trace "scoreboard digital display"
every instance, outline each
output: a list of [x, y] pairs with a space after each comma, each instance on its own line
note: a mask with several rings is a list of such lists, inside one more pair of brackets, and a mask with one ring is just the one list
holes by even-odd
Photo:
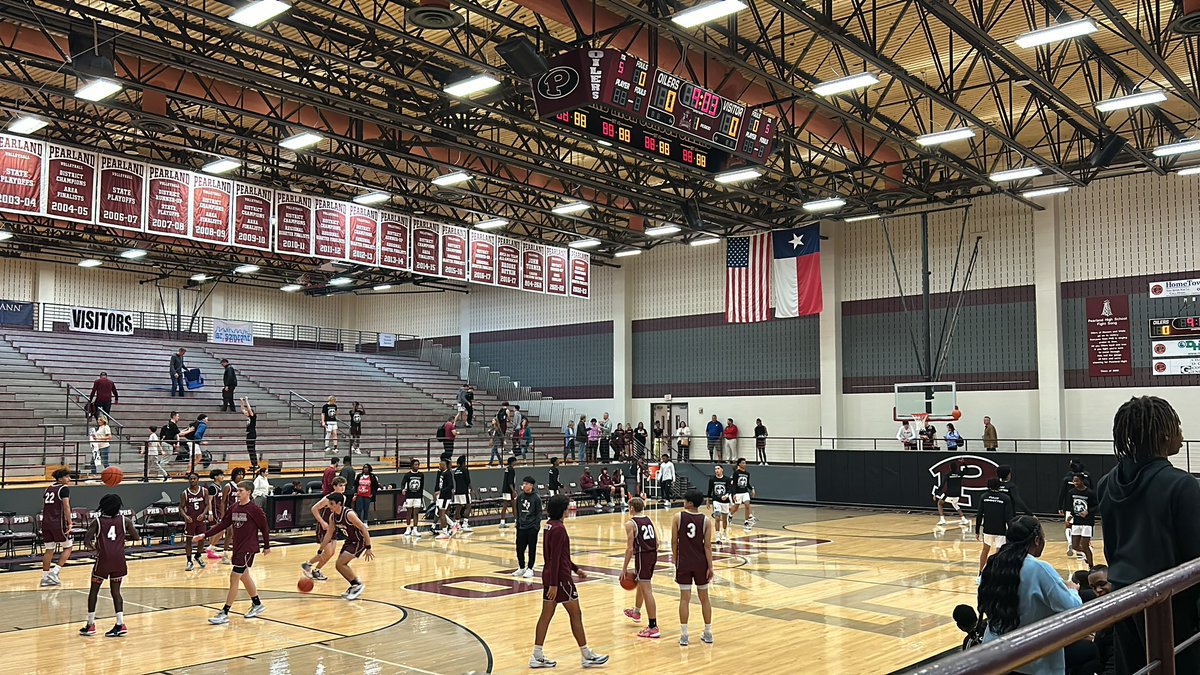
[[1200, 337], [1200, 316], [1182, 316], [1184, 317], [1162, 318], [1150, 319], [1150, 338], [1155, 339], [1183, 337]]
[[722, 152], [709, 150], [662, 135], [599, 110], [586, 108], [561, 112], [549, 119], [561, 124], [608, 141], [614, 145], [630, 148], [705, 171], [713, 171], [723, 165], [725, 156]]
[[[664, 128], [672, 135], [691, 138], [713, 147], [723, 161], [728, 154], [758, 164], [766, 163], [770, 155], [777, 124], [773, 117], [671, 74], [653, 67], [645, 61], [614, 49], [589, 50], [585, 49], [565, 53], [551, 60], [550, 69], [534, 81], [534, 95], [539, 115], [559, 121], [557, 114], [585, 107], [598, 113], [597, 108], [607, 108], [629, 117], [636, 128], [642, 122]], [[722, 163], [708, 162], [707, 170], [717, 170]], [[667, 139], [673, 149], [678, 139]]]

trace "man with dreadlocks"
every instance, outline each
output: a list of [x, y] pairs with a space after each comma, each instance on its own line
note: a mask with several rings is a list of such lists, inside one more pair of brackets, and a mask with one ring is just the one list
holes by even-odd
[[[1120, 407], [1114, 418], [1113, 433], [1118, 465], [1098, 482], [1097, 492], [1104, 533], [1104, 554], [1109, 567], [1108, 579], [1115, 590], [1200, 557], [1200, 484], [1192, 475], [1173, 467], [1167, 458], [1180, 452], [1183, 440], [1180, 419], [1169, 403], [1157, 396], [1133, 397]], [[1140, 614], [1115, 625], [1116, 663], [1118, 673], [1131, 673], [1146, 665], [1145, 626]], [[1196, 604], [1200, 595], [1194, 587], [1172, 597], [1174, 632], [1177, 643], [1195, 633], [1200, 623]], [[1176, 673], [1200, 673], [1200, 651], [1194, 645], [1176, 656]]]

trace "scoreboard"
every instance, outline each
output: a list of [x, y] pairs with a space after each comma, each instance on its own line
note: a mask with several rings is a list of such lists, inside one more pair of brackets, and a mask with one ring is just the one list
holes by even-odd
[[[549, 70], [534, 81], [534, 97], [539, 115], [618, 144], [657, 154], [672, 160], [710, 171], [720, 170], [730, 155], [757, 164], [768, 162], [778, 124], [773, 117], [652, 66], [647, 62], [615, 49], [582, 49], [564, 53], [551, 60]], [[579, 110], [584, 116], [562, 118], [560, 113]], [[611, 125], [612, 135], [605, 134], [606, 124]], [[648, 127], [664, 130], [666, 135], [652, 131]], [[622, 137], [622, 127], [628, 131], [628, 140]]]

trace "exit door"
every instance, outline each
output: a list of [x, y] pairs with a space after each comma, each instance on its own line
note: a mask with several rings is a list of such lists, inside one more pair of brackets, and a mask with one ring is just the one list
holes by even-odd
[[677, 431], [682, 423], [688, 423], [688, 404], [684, 402], [671, 402], [667, 403], [651, 403], [651, 424], [660, 423], [663, 430], [661, 442], [656, 441], [654, 450], [656, 459], [665, 453], [670, 453], [671, 446], [677, 444]]

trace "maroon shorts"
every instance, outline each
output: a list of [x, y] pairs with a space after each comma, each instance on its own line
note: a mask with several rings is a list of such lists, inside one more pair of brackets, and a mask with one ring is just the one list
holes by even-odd
[[682, 587], [689, 588], [694, 584], [698, 590], [706, 589], [709, 583], [708, 574], [708, 569], [693, 570], [687, 569], [676, 569], [675, 582]]
[[41, 529], [43, 542], [46, 544], [71, 542], [72, 540], [65, 528], [63, 523], [43, 519]]
[[[557, 603], [564, 603], [569, 601], [578, 599], [577, 589], [573, 581], [569, 579], [560, 580], [554, 601]], [[548, 587], [544, 589], [543, 596], [544, 601], [548, 601]]]
[[185, 521], [185, 534], [189, 536], [204, 534], [208, 528], [207, 523], [202, 520], [196, 519], [195, 518], [189, 522]]
[[360, 538], [356, 537], [347, 539], [343, 544], [341, 551], [342, 554], [349, 554], [357, 558], [359, 557], [367, 550], [365, 541]]
[[93, 567], [92, 574], [92, 579], [101, 581], [106, 580], [112, 581], [119, 580], [127, 576], [127, 564], [123, 557], [120, 561], [96, 561]]
[[235, 552], [231, 560], [233, 566], [232, 571], [237, 574], [245, 572], [251, 568], [255, 559], [256, 553], [237, 553]]
[[634, 555], [634, 559], [636, 574], [636, 578], [641, 581], [647, 581], [651, 580], [653, 574], [657, 563], [658, 557], [657, 552], [639, 552]]

